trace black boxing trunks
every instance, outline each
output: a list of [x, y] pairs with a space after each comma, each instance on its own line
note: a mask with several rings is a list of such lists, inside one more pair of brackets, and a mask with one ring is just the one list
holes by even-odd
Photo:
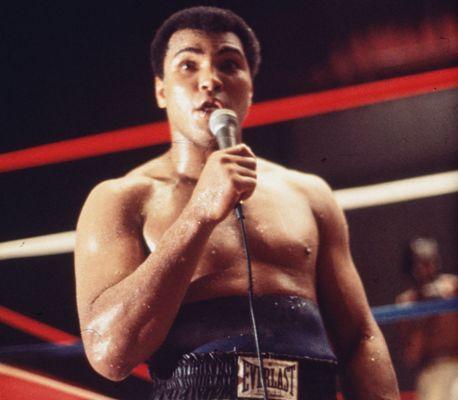
[[[247, 297], [226, 297], [182, 305], [164, 344], [150, 359], [148, 363], [153, 382], [152, 400], [172, 400], [263, 399], [260, 372], [252, 331]], [[317, 305], [310, 300], [292, 296], [266, 295], [255, 298], [255, 305], [261, 350], [264, 357], [264, 372], [270, 400], [334, 400], [336, 396], [336, 378], [337, 364], [335, 356], [331, 350]]]

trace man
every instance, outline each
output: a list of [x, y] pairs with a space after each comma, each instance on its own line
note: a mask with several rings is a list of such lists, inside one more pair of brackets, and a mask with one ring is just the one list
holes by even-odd
[[[233, 210], [243, 200], [253, 268], [256, 315], [259, 321], [261, 351], [265, 354], [265, 374], [270, 396], [276, 399], [335, 399], [334, 369], [336, 360], [325, 336], [328, 332], [339, 361], [343, 387], [348, 399], [398, 399], [397, 385], [384, 339], [372, 317], [360, 280], [351, 259], [346, 222], [327, 185], [320, 178], [290, 170], [256, 157], [245, 144], [218, 151], [216, 142], [208, 127], [209, 115], [219, 107], [235, 111], [241, 125], [252, 102], [253, 80], [260, 62], [259, 45], [255, 35], [242, 19], [228, 10], [198, 6], [174, 14], [160, 28], [152, 44], [152, 60], [155, 76], [155, 92], [158, 106], [166, 110], [172, 138], [169, 151], [135, 169], [123, 177], [101, 183], [90, 194], [81, 213], [77, 230], [76, 263], [77, 297], [83, 340], [88, 358], [95, 370], [111, 380], [122, 380], [139, 363], [148, 359], [154, 380], [153, 399], [174, 399], [262, 398], [246, 298], [247, 283], [240, 231]], [[320, 315], [321, 310], [326, 328], [325, 332]]]
[[[417, 394], [420, 400], [442, 400], [458, 399], [458, 312], [438, 315], [422, 319], [402, 322], [400, 326], [404, 361], [408, 367], [418, 371], [417, 382]], [[438, 242], [431, 238], [420, 237], [411, 241], [409, 248], [409, 261], [407, 265], [407, 272], [413, 281], [412, 287], [399, 295], [396, 299], [397, 303], [405, 303], [428, 300], [452, 298], [458, 296], [458, 279], [456, 275], [439, 273], [440, 259]]]

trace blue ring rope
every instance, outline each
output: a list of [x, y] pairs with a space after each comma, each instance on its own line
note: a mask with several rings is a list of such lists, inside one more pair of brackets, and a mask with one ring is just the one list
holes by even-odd
[[400, 320], [427, 317], [436, 314], [448, 312], [458, 311], [458, 297], [450, 299], [442, 299], [418, 302], [406, 303], [373, 307], [372, 312], [376, 320], [379, 324], [383, 324], [397, 322]]
[[[448, 312], [454, 312], [458, 311], [458, 297], [450, 299], [442, 299], [418, 302], [407, 303], [372, 307], [372, 312], [376, 320], [380, 324], [385, 324], [397, 322], [401, 320], [421, 318]], [[81, 341], [70, 344], [62, 344], [40, 343], [34, 344], [16, 345], [0, 347], [0, 360], [15, 356], [19, 356], [30, 357], [34, 356], [47, 357], [64, 357], [79, 356], [83, 354], [84, 350]]]

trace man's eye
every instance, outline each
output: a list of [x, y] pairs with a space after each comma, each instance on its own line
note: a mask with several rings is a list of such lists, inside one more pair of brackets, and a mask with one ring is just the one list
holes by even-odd
[[197, 68], [197, 66], [195, 62], [193, 61], [187, 60], [180, 63], [180, 69], [186, 71], [195, 71]]
[[226, 60], [220, 65], [220, 69], [225, 72], [234, 72], [239, 69], [240, 69], [240, 65], [237, 61], [233, 60]]

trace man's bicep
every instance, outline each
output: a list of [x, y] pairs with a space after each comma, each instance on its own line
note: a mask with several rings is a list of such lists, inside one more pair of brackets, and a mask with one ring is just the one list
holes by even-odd
[[361, 280], [352, 259], [350, 250], [348, 229], [345, 217], [342, 211], [332, 197], [328, 203], [320, 227], [320, 246], [317, 267], [317, 284], [318, 298], [326, 325], [338, 353], [344, 356], [363, 336], [372, 332], [374, 323]]
[[133, 216], [128, 215], [129, 209], [124, 203], [123, 199], [112, 195], [107, 189], [102, 187], [94, 190], [88, 198], [83, 208], [78, 222], [75, 251], [75, 268], [78, 310], [83, 319], [96, 299], [106, 290], [114, 286], [128, 276], [142, 263], [146, 256], [141, 231], [140, 225]]

